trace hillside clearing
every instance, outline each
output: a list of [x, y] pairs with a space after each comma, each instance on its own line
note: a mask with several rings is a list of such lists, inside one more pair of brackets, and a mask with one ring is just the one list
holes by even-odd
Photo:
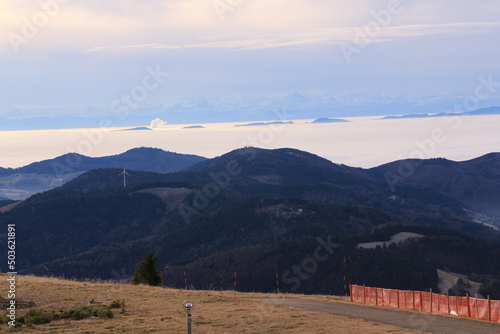
[[10, 204], [0, 208], [0, 213], [4, 213], [9, 211], [15, 207], [19, 204], [23, 202], [21, 201], [17, 201], [17, 202]]
[[139, 192], [152, 194], [160, 198], [164, 202], [167, 207], [167, 211], [173, 210], [176, 206], [182, 202], [192, 191], [192, 190], [185, 188], [177, 188], [163, 187], [161, 188], [152, 188], [146, 189], [139, 191]]

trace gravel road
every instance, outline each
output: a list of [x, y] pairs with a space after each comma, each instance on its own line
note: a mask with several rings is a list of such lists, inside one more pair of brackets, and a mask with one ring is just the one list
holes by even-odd
[[325, 302], [291, 298], [254, 298], [253, 300], [309, 311], [328, 313], [334, 315], [365, 320], [378, 323], [392, 325], [400, 328], [411, 329], [427, 333], [445, 334], [481, 334], [500, 333], [500, 324], [489, 323], [469, 320], [460, 318], [453, 318], [415, 312], [410, 312], [381, 308], [369, 307], [361, 305], [343, 303]]

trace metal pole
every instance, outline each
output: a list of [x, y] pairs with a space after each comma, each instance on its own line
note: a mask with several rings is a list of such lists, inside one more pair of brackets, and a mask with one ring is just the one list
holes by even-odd
[[186, 317], [187, 325], [186, 323], [187, 327], [187, 334], [191, 334], [192, 333], [191, 328], [191, 314], [188, 310], [186, 314], [187, 319]]
[[190, 300], [185, 300], [187, 301], [184, 301], [183, 305], [186, 311], [186, 324], [187, 334], [191, 334], [191, 312], [194, 307], [194, 303]]

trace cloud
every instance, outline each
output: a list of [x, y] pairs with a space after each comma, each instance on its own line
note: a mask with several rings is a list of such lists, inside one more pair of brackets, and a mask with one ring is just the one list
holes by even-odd
[[[178, 49], [211, 48], [238, 50], [264, 49], [303, 45], [333, 44], [352, 41], [356, 38], [355, 28], [362, 28], [374, 18], [369, 13], [387, 8], [387, 2], [359, 1], [356, 5], [340, 0], [319, 1], [316, 6], [305, 0], [258, 0], [233, 2], [232, 9], [226, 12], [224, 20], [220, 20], [212, 0], [171, 0], [167, 1], [147, 0], [139, 5], [132, 5], [128, 2], [88, 0], [84, 2], [71, 2], [66, 5], [61, 5], [45, 27], [41, 28], [40, 43], [33, 43], [33, 47], [50, 49], [73, 48], [90, 52], [125, 49]], [[382, 29], [369, 43], [379, 43], [405, 37], [451, 33], [458, 34], [463, 33], [497, 31], [499, 22], [480, 22], [489, 20], [490, 15], [470, 18], [470, 5], [449, 3], [445, 5], [426, 2], [405, 4], [402, 14], [395, 16], [388, 27]], [[33, 20], [33, 16], [45, 10], [39, 4], [22, 5], [0, 4], [0, 32], [21, 34], [24, 19]], [[474, 11], [491, 12], [498, 6], [495, 1], [486, 1], [481, 5], [474, 5]], [[433, 19], [432, 13], [448, 13], [440, 20]], [[469, 20], [477, 22], [461, 23]], [[420, 16], [424, 11], [427, 16]]]
[[[87, 105], [105, 111], [114, 99], [140, 83], [146, 66], [160, 65], [172, 74], [171, 81], [150, 95], [144, 105], [174, 104], [186, 97], [224, 97], [234, 95], [260, 95], [312, 90], [333, 94], [342, 89], [403, 95], [409, 92], [451, 94], [463, 91], [480, 73], [493, 73], [498, 77], [498, 45], [500, 30], [497, 14], [500, 9], [499, 1], [433, 0], [410, 1], [402, 0], [403, 11], [368, 39], [356, 40], [357, 32], [374, 20], [373, 13], [387, 9], [389, 0], [360, 0], [353, 2], [342, 0], [219, 0], [232, 6], [222, 21], [213, 5], [215, 0], [145, 0], [141, 2], [113, 0], [57, 1], [64, 4], [44, 25], [42, 4], [55, 1], [0, 1], [0, 51], [3, 67], [0, 88], [0, 114], [16, 114], [28, 104], [52, 113], [83, 114]], [[8, 37], [10, 33], [22, 35], [27, 20], [33, 22], [38, 16], [38, 33], [19, 45], [19, 53], [15, 53]], [[379, 45], [364, 49], [351, 66], [347, 66], [340, 47], [344, 43], [367, 43]]]
[[[138, 48], [232, 47], [221, 41], [226, 40], [232, 35], [244, 36], [255, 35], [249, 38], [238, 38], [235, 48], [251, 49], [314, 43], [307, 35], [313, 35], [332, 29], [329, 34], [316, 43], [333, 43], [341, 41], [355, 26], [362, 26], [374, 18], [369, 13], [386, 9], [388, 1], [358, 0], [355, 4], [341, 0], [282, 0], [222, 1], [230, 4], [231, 9], [224, 13], [224, 20], [221, 20], [214, 6], [215, 0], [145, 0], [138, 4], [128, 1], [111, 0], [106, 2], [95, 0], [87, 0], [83, 2], [72, 2], [62, 5], [51, 15], [46, 27], [41, 28], [51, 31], [44, 33], [43, 46], [66, 48], [73, 46], [86, 50], [93, 50], [100, 45], [104, 48]], [[451, 23], [456, 22], [497, 20], [492, 18], [499, 6], [497, 1], [487, 0], [480, 3], [468, 2], [444, 1], [424, 1], [407, 3], [403, 1], [403, 12], [394, 19], [391, 25], [403, 26], [413, 24]], [[45, 6], [36, 2], [13, 2], [5, 1], [0, 3], [0, 32], [13, 32], [19, 34], [25, 18], [32, 21], [34, 16], [44, 11]], [[195, 43], [209, 34], [222, 36], [211, 43]], [[312, 32], [303, 37], [302, 32]], [[274, 35], [278, 38], [266, 38]]]
[[[328, 124], [323, 126], [309, 124], [304, 121], [296, 121], [294, 125], [274, 136], [274, 140], [264, 143], [256, 139], [259, 146], [266, 148], [290, 147], [308, 151], [338, 163], [361, 167], [373, 167], [387, 162], [409, 157], [420, 149], [416, 139], [424, 140], [429, 137], [433, 129], [442, 129], [448, 138], [447, 142], [436, 146], [434, 152], [423, 152], [426, 158], [441, 157], [456, 160], [466, 160], [488, 153], [497, 151], [500, 146], [500, 137], [498, 131], [499, 116], [473, 116], [458, 129], [454, 128], [456, 122], [446, 122], [441, 118], [420, 119], [417, 123], [413, 119], [387, 120], [373, 120], [369, 118], [350, 118], [351, 122], [345, 123]], [[182, 140], [165, 141], [165, 134], [160, 131], [104, 131], [102, 145], [93, 146], [92, 156], [101, 156], [117, 154], [138, 146], [157, 147], [175, 152], [213, 157], [221, 155], [239, 147], [247, 135], [254, 136], [244, 128], [234, 127], [235, 122], [208, 126], [201, 132], [186, 132], [179, 127], [170, 129], [172, 138], [186, 138]], [[52, 158], [69, 152], [68, 143], [77, 143], [82, 140], [82, 131], [77, 129], [60, 131], [28, 131], [0, 132], [0, 154], [2, 158], [1, 167], [19, 167], [33, 162]], [[77, 147], [72, 147], [78, 153], [90, 155], [88, 152], [79, 152]], [[327, 127], [329, 131], [319, 131], [323, 127]]]
[[150, 126], [150, 127], [154, 129], [157, 128], [162, 128], [166, 127], [167, 123], [159, 118], [155, 118], [157, 119], [152, 120]]
[[500, 22], [464, 22], [462, 23], [438, 24], [425, 24], [381, 27], [379, 32], [373, 35], [365, 34], [370, 38], [364, 38], [358, 39], [358, 31], [365, 31], [365, 26], [352, 27], [348, 28], [327, 29], [313, 32], [296, 34], [288, 34], [261, 39], [242, 37], [238, 39], [222, 41], [215, 41], [187, 44], [164, 44], [160, 43], [152, 44], [123, 45], [119, 46], [104, 46], [94, 47], [85, 51], [92, 52], [107, 50], [126, 49], [179, 49], [202, 48], [217, 48], [237, 50], [242, 50], [263, 49], [292, 46], [326, 44], [351, 43], [376, 43], [387, 42], [402, 38], [432, 35], [453, 34], [476, 34], [500, 31]]

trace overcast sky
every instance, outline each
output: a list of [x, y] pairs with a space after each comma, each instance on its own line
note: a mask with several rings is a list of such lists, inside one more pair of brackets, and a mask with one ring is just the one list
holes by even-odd
[[[295, 92], [329, 96], [343, 96], [344, 100], [385, 99], [387, 103], [406, 101], [416, 104], [425, 104], [435, 100], [460, 100], [474, 92], [480, 76], [490, 76], [500, 83], [500, 20], [500, 2], [496, 0], [382, 0], [142, 0], [53, 0], [29, 1], [0, 1], [0, 117], [26, 117], [63, 114], [80, 115], [105, 113], [123, 102], [123, 93], [136, 96], [127, 102], [135, 108], [159, 105], [169, 106], [190, 97], [237, 99], [245, 97], [280, 96]], [[481, 106], [489, 106], [499, 94], [481, 100]]]

